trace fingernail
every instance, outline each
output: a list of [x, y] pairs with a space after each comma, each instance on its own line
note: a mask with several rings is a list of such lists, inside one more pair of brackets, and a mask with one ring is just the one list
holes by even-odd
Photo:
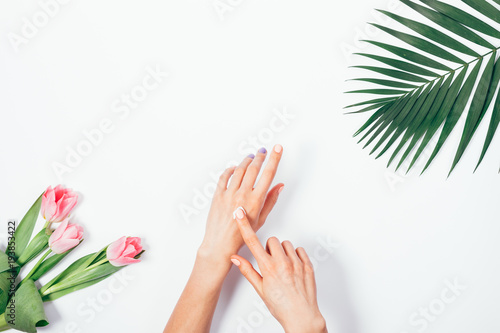
[[264, 154], [268, 153], [267, 152], [267, 150], [263, 147], [259, 149], [258, 152]]
[[274, 151], [277, 153], [281, 153], [283, 149], [284, 148], [280, 145], [278, 144], [274, 146]]
[[241, 266], [239, 265], [241, 264], [239, 260], [235, 259], [231, 259], [232, 263], [237, 266]]
[[243, 207], [238, 207], [233, 213], [233, 219], [239, 219], [239, 220], [243, 219], [246, 214], [246, 213]]
[[284, 188], [284, 185], [282, 186], [278, 189], [278, 194], [280, 194]]
[[246, 157], [253, 159], [255, 158], [255, 155], [254, 154], [250, 154]]

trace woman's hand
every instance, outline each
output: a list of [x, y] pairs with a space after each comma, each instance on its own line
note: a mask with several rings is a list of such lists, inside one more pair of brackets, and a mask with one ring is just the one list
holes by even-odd
[[197, 255], [219, 267], [221, 266], [228, 271], [231, 265], [229, 259], [232, 254], [237, 253], [243, 244], [243, 240], [234, 221], [233, 212], [238, 206], [245, 206], [248, 217], [249, 225], [256, 231], [263, 225], [268, 215], [273, 208], [284, 185], [279, 183], [269, 191], [281, 158], [283, 149], [281, 145], [276, 145], [270, 153], [269, 161], [265, 167], [258, 182], [256, 181], [267, 154], [266, 148], [261, 148], [255, 156], [251, 155], [245, 158], [239, 166], [226, 169], [220, 177], [212, 202], [207, 222], [205, 236]]
[[237, 266], [245, 277], [252, 285], [265, 303], [273, 316], [279, 321], [287, 333], [304, 333], [308, 332], [312, 333], [327, 332], [325, 321], [320, 312], [317, 304], [316, 289], [313, 266], [307, 254], [303, 248], [294, 249], [292, 243], [288, 241], [281, 243], [274, 236], [268, 239], [266, 249], [264, 249], [256, 235], [244, 210], [240, 207], [235, 212], [238, 227], [245, 242], [256, 259], [261, 275], [256, 271], [248, 260], [236, 254], [231, 257], [231, 261]]
[[269, 191], [272, 182], [276, 173], [283, 149], [280, 145], [276, 145], [270, 155], [269, 160], [257, 184], [255, 183], [267, 154], [266, 150], [262, 148], [258, 151], [257, 156], [250, 156], [244, 159], [238, 167], [227, 169], [220, 178], [212, 203], [208, 218], [204, 240], [198, 251], [197, 257], [190, 278], [165, 328], [164, 333], [208, 333], [224, 280], [231, 267], [230, 256], [238, 251], [244, 243], [232, 214], [238, 206], [245, 206], [248, 214], [248, 226], [252, 231], [260, 228], [264, 223], [268, 215], [274, 206], [284, 184], [278, 184]]

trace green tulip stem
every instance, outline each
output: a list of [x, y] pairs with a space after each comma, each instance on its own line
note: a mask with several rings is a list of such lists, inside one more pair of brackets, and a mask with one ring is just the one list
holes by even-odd
[[25, 281], [29, 279], [36, 271], [42, 263], [52, 251], [50, 248], [49, 248], [32, 269], [27, 276], [23, 279], [19, 285], [20, 285]]
[[[65, 281], [69, 281], [76, 276], [84, 271], [90, 270], [99, 266], [109, 261], [105, 258], [101, 260], [92, 265], [91, 265], [84, 269], [83, 270], [79, 269], [68, 275], [64, 278]], [[58, 290], [59, 287], [57, 282], [54, 286], [50, 281], [48, 284], [44, 286], [40, 289], [40, 293], [42, 297], [47, 295]]]
[[53, 231], [53, 230], [50, 229], [50, 227], [53, 222], [49, 221], [47, 221], [44, 226], [45, 232], [47, 235], [51, 235]]
[[86, 269], [85, 267], [85, 270], [89, 270], [98, 266], [107, 262], [109, 261], [107, 260], [109, 259], [105, 258], [92, 265], [87, 267]]

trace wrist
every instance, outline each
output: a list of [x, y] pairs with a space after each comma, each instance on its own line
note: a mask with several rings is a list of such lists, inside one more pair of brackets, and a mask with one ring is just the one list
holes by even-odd
[[214, 265], [218, 266], [231, 267], [230, 259], [231, 255], [237, 254], [241, 246], [237, 246], [236, 244], [227, 244], [222, 248], [217, 244], [213, 244], [213, 242], [206, 241], [204, 240], [198, 249], [197, 253], [197, 257], [203, 258], [205, 261], [210, 262]]
[[293, 324], [288, 327], [283, 326], [285, 333], [327, 333], [326, 320], [319, 314], [311, 320], [301, 320], [300, 324], [296, 323]]
[[190, 280], [207, 292], [212, 293], [218, 294], [222, 288], [222, 286], [229, 270], [229, 268], [226, 270], [221, 264], [216, 264], [209, 259], [211, 258], [207, 258], [202, 255], [197, 255], [194, 266], [192, 272], [190, 276]]
[[227, 275], [231, 267], [230, 255], [228, 255], [217, 253], [207, 248], [201, 245], [197, 252], [195, 266], [199, 266], [210, 270], [211, 274], [214, 273], [217, 275]]

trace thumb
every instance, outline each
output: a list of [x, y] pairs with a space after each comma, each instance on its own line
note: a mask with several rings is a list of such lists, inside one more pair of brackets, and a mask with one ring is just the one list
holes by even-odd
[[242, 257], [238, 255], [231, 256], [231, 260], [239, 269], [242, 275], [247, 279], [257, 292], [260, 295], [262, 295], [261, 290], [262, 292], [262, 276], [257, 272], [249, 261]]
[[260, 214], [258, 226], [261, 227], [265, 222], [268, 216], [274, 207], [277, 202], [279, 195], [283, 189], [285, 184], [281, 183], [275, 186], [269, 191], [267, 195], [262, 209]]

